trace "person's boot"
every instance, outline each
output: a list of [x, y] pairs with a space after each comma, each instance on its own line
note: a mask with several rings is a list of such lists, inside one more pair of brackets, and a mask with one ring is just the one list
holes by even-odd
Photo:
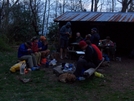
[[60, 59], [63, 59], [63, 56], [61, 54]]
[[68, 57], [69, 56], [65, 55], [65, 58], [68, 59]]

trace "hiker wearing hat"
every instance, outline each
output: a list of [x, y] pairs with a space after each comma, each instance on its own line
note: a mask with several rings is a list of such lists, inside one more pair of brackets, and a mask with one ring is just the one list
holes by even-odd
[[40, 36], [39, 45], [39, 47], [41, 47], [40, 51], [41, 53], [41, 58], [44, 58], [48, 56], [50, 52], [50, 50], [48, 48], [48, 44], [47, 40], [45, 36]]
[[72, 23], [68, 22], [66, 24], [61, 27], [60, 32], [60, 58], [63, 59], [63, 50], [65, 53], [65, 58], [67, 58], [67, 50], [69, 39], [72, 34], [71, 28], [71, 24]]
[[80, 48], [84, 51], [85, 51], [85, 54], [83, 58], [79, 58], [79, 60], [77, 62], [76, 71], [74, 73], [78, 80], [80, 79], [78, 78], [83, 78], [84, 81], [83, 73], [84, 71], [90, 68], [94, 68], [100, 63], [100, 59], [99, 61], [98, 56], [96, 52], [93, 47], [89, 44], [89, 45], [84, 41], [80, 41], [79, 44]]
[[91, 43], [96, 45], [97, 46], [98, 46], [100, 38], [100, 34], [99, 36], [97, 28], [92, 28], [91, 31], [91, 35], [90, 39]]
[[26, 60], [27, 63], [29, 68], [39, 67], [37, 65], [37, 62], [35, 56], [33, 56], [31, 55], [32, 51], [31, 46], [31, 42], [29, 41], [24, 43], [23, 43], [19, 46], [18, 51], [18, 59], [22, 61], [22, 60]]

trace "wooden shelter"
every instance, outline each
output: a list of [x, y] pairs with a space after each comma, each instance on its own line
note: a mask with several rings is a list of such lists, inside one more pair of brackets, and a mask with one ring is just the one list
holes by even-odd
[[70, 21], [72, 25], [71, 28], [72, 28], [73, 38], [75, 38], [76, 34], [76, 32], [80, 32], [83, 38], [86, 34], [90, 34], [91, 32], [91, 28], [95, 27], [97, 28], [99, 33], [101, 37], [101, 39], [103, 39], [107, 36], [110, 36], [112, 41], [116, 42], [117, 46], [117, 53], [128, 54], [134, 47], [134, 27], [133, 29], [134, 23], [134, 13], [130, 12], [126, 13], [120, 12], [85, 12], [67, 12], [54, 19], [55, 22], [59, 22], [59, 27], [63, 26], [66, 22]]

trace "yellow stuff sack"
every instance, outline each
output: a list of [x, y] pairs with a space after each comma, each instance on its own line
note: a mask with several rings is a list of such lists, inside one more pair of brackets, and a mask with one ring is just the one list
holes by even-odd
[[22, 63], [26, 63], [25, 59], [24, 61], [20, 61], [20, 62], [13, 65], [10, 69], [11, 72], [17, 72], [15, 71], [20, 70], [20, 68], [22, 64]]

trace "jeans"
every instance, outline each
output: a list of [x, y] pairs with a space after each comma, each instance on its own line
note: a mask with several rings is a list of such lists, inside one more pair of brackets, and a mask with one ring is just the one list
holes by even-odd
[[76, 77], [83, 76], [83, 72], [88, 69], [91, 68], [95, 68], [96, 67], [94, 63], [90, 62], [88, 62], [84, 59], [80, 58], [79, 59], [76, 66], [76, 72], [75, 70], [74, 74]]
[[36, 66], [37, 66], [37, 64], [34, 54], [33, 56], [31, 55], [25, 55], [21, 57], [20, 56], [19, 60], [26, 60], [27, 64], [29, 68]]

